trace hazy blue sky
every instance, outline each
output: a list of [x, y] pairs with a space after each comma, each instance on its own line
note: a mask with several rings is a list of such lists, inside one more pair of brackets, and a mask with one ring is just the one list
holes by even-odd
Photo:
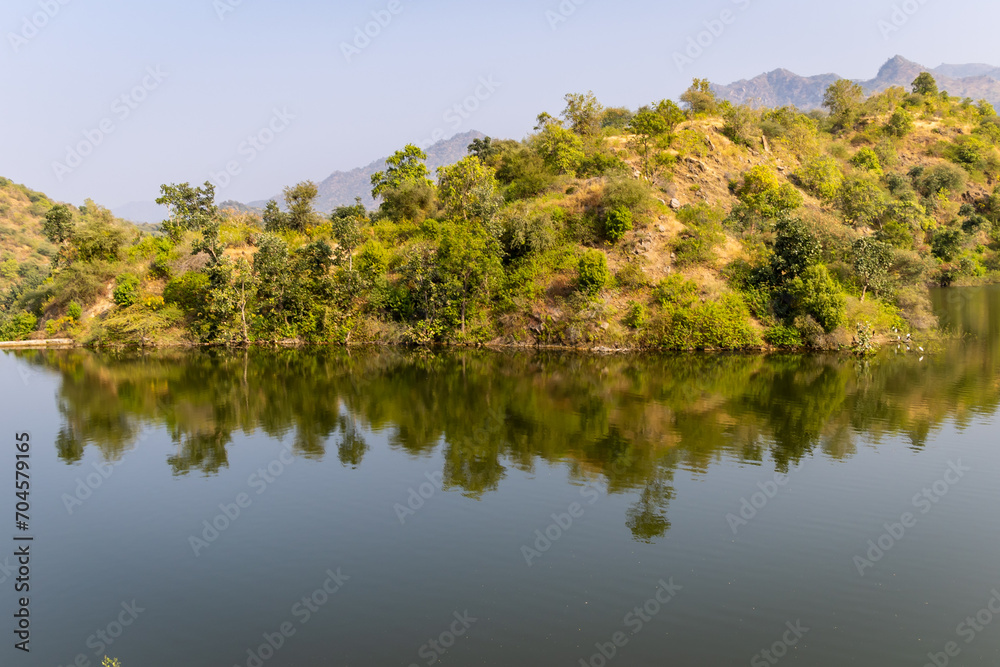
[[[883, 61], [897, 53], [933, 68], [941, 63], [1000, 62], [995, 33], [1000, 21], [1000, 5], [993, 0], [959, 2], [863, 0], [818, 3], [787, 0], [721, 0], [703, 3], [638, 0], [508, 0], [504, 2], [383, 0], [328, 2], [313, 0], [173, 0], [164, 3], [125, 0], [4, 0], [0, 6], [1, 174], [73, 204], [90, 197], [107, 206], [156, 198], [161, 182], [202, 182], [231, 163], [238, 172], [218, 198], [252, 200], [274, 195], [285, 185], [361, 165], [410, 143], [475, 128], [495, 136], [523, 138], [539, 111], [560, 112], [564, 93], [592, 89], [604, 104], [634, 107], [662, 97], [677, 97], [696, 75], [724, 84], [782, 66], [805, 75], [833, 72], [852, 78], [872, 78]], [[730, 21], [699, 58], [679, 70], [673, 55], [725, 10], [731, 11]], [[343, 49], [373, 18], [373, 11], [386, 23], [361, 51], [345, 56]], [[449, 108], [478, 93], [482, 99], [465, 119]], [[884, 35], [878, 21], [890, 21], [896, 5], [899, 30]], [[67, 148], [81, 145], [85, 156], [67, 158]]]

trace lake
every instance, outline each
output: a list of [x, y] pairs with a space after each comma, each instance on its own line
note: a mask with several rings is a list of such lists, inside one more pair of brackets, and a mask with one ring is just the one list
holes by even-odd
[[19, 533], [11, 517], [3, 539], [31, 535], [30, 655], [14, 650], [14, 545], [0, 552], [5, 665], [98, 665], [105, 654], [120, 659], [122, 667], [375, 665], [811, 665], [997, 665], [1000, 659], [1000, 288], [936, 290], [932, 298], [944, 324], [965, 337], [924, 350], [892, 346], [867, 362], [847, 355], [588, 355], [540, 352], [361, 350], [336, 349], [98, 353], [82, 350], [4, 352], [0, 357], [5, 508], [14, 509], [15, 433], [30, 432], [30, 529]]

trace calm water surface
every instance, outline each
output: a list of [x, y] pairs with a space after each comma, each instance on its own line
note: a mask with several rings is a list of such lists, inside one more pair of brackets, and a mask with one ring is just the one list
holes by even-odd
[[[842, 356], [671, 356], [597, 357], [530, 353], [359, 351], [337, 350], [106, 354], [81, 351], [4, 353], [0, 358], [3, 429], [32, 433], [32, 652], [28, 657], [12, 649], [13, 581], [2, 568], [3, 665], [97, 665], [105, 653], [128, 667], [399, 665], [893, 665], [955, 664], [1000, 665], [1000, 586], [1000, 289], [944, 290], [933, 295], [943, 320], [967, 338], [926, 352], [889, 349], [868, 364]], [[6, 446], [0, 462], [4, 507], [13, 508], [13, 446]], [[10, 546], [14, 521], [0, 536]]]

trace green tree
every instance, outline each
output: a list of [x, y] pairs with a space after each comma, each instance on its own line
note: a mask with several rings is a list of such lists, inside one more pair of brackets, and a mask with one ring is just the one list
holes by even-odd
[[116, 305], [122, 308], [127, 308], [135, 304], [139, 298], [139, 292], [140, 282], [137, 276], [131, 273], [122, 273], [116, 277], [116, 286], [113, 291], [113, 299]]
[[333, 211], [330, 217], [333, 237], [337, 241], [336, 264], [343, 264], [346, 258], [349, 271], [353, 271], [353, 254], [355, 250], [364, 240], [364, 229], [368, 221], [368, 215], [360, 197], [357, 197], [354, 206], [339, 207]]
[[572, 176], [576, 175], [586, 157], [581, 137], [555, 121], [546, 123], [539, 133], [533, 137], [534, 146], [548, 168], [555, 172]]
[[935, 96], [939, 94], [939, 90], [938, 85], [935, 79], [930, 73], [925, 71], [920, 73], [912, 83], [912, 87], [913, 93], [926, 96]]
[[444, 210], [450, 217], [468, 222], [476, 222], [492, 229], [493, 222], [503, 203], [495, 172], [484, 165], [478, 157], [469, 156], [452, 165], [438, 169], [438, 194]]
[[629, 121], [626, 129], [630, 136], [630, 143], [642, 160], [642, 171], [644, 176], [651, 178], [655, 171], [655, 161], [651, 160], [665, 138], [669, 144], [669, 138], [676, 127], [684, 118], [682, 110], [673, 102], [669, 100], [663, 100], [654, 107], [642, 107]]
[[591, 90], [584, 94], [569, 94], [565, 95], [566, 106], [561, 115], [570, 125], [570, 129], [578, 135], [589, 137], [599, 133], [601, 129], [601, 120], [603, 112], [603, 108]]
[[884, 192], [870, 177], [857, 176], [848, 179], [840, 189], [839, 207], [846, 220], [855, 227], [868, 226], [876, 226], [887, 209], [887, 198]]
[[819, 156], [803, 161], [801, 168], [794, 174], [801, 186], [809, 192], [829, 204], [836, 200], [844, 180], [844, 175], [838, 160], [828, 156]]
[[405, 183], [416, 181], [430, 185], [429, 172], [425, 163], [427, 156], [425, 152], [413, 144], [408, 144], [401, 150], [396, 152], [386, 161], [387, 167], [385, 171], [379, 171], [371, 176], [372, 196], [375, 200], [381, 197], [389, 190], [398, 188]]
[[706, 79], [702, 79], [694, 78], [691, 86], [681, 95], [681, 100], [685, 105], [688, 111], [692, 116], [703, 115], [711, 115], [717, 112], [718, 106], [718, 100], [711, 88], [711, 83]]
[[901, 138], [907, 136], [913, 131], [914, 125], [914, 121], [913, 117], [906, 109], [898, 108], [890, 118], [886, 126], [886, 132], [892, 136]]
[[862, 290], [861, 301], [864, 302], [868, 289], [878, 291], [884, 287], [892, 260], [892, 250], [889, 244], [866, 237], [862, 237], [854, 242], [852, 246], [852, 259], [855, 272], [862, 284]]
[[746, 105], [737, 105], [725, 104], [723, 111], [724, 124], [722, 133], [736, 144], [749, 147], [754, 145], [755, 140], [759, 139], [759, 113]]
[[753, 233], [759, 227], [765, 227], [772, 221], [786, 217], [791, 212], [802, 205], [803, 199], [800, 193], [790, 184], [781, 182], [778, 177], [769, 167], [757, 165], [744, 174], [742, 180], [735, 185], [734, 192], [739, 201], [729, 216], [744, 229], [749, 228]]
[[62, 205], [56, 205], [48, 211], [42, 224], [43, 233], [50, 242], [56, 245], [60, 246], [72, 239], [75, 226], [73, 218], [73, 214], [69, 207]]
[[957, 229], [944, 229], [936, 231], [933, 236], [931, 244], [932, 248], [932, 254], [943, 261], [948, 262], [952, 261], [957, 254], [961, 251], [963, 243], [963, 236], [961, 231]]
[[824, 95], [823, 106], [829, 110], [836, 129], [844, 130], [853, 128], [857, 122], [864, 96], [864, 92], [860, 84], [844, 79], [840, 79], [828, 87]]
[[831, 333], [846, 321], [846, 298], [824, 264], [814, 264], [805, 270], [802, 275], [795, 278], [789, 285], [789, 292], [793, 299], [794, 307], [797, 311], [815, 318], [827, 333]]
[[111, 212], [88, 199], [85, 206], [80, 209], [83, 213], [81, 222], [76, 228], [71, 241], [78, 258], [84, 262], [105, 261], [113, 262], [121, 259], [125, 245], [136, 236], [135, 228], [116, 219]]
[[502, 272], [498, 250], [495, 242], [483, 228], [455, 222], [441, 225], [441, 240], [437, 255], [437, 264], [443, 280], [445, 289], [451, 300], [458, 304], [461, 332], [465, 334], [467, 317], [470, 310], [489, 300], [491, 286], [498, 282]]
[[314, 202], [318, 195], [318, 187], [311, 181], [304, 181], [292, 187], [286, 187], [283, 192], [285, 202], [288, 210], [287, 217], [287, 226], [293, 230], [303, 232], [311, 228], [316, 224], [318, 216], [314, 207]]
[[182, 230], [200, 230], [218, 216], [218, 210], [214, 202], [215, 196], [215, 186], [210, 181], [206, 181], [201, 187], [191, 187], [189, 183], [173, 184], [169, 185], [165, 184], [160, 186], [161, 196], [155, 200], [157, 204], [167, 206], [170, 212], [170, 219], [164, 223], [164, 227], [174, 237], [178, 236]]
[[818, 261], [822, 249], [819, 242], [808, 228], [802, 221], [794, 219], [786, 219], [779, 222], [776, 226], [776, 237], [771, 262], [772, 271], [777, 283], [784, 283], [792, 280], [804, 273], [807, 269]]
[[273, 233], [279, 232], [289, 228], [289, 217], [285, 212], [281, 211], [278, 205], [274, 200], [269, 200], [265, 206], [262, 216], [265, 231]]

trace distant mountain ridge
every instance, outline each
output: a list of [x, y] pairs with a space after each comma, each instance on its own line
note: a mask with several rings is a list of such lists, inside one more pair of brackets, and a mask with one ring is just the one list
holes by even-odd
[[[339, 206], [353, 205], [357, 197], [361, 197], [363, 204], [368, 208], [374, 208], [375, 202], [371, 196], [371, 175], [386, 168], [386, 158], [381, 158], [365, 166], [348, 171], [336, 171], [317, 185], [319, 193], [316, 203], [316, 209], [327, 214]], [[427, 156], [426, 164], [433, 176], [439, 167], [452, 165], [466, 156], [468, 146], [474, 140], [487, 136], [481, 132], [472, 130], [438, 142], [425, 149]], [[263, 208], [268, 200], [250, 202], [250, 207]], [[282, 199], [279, 194], [271, 198], [280, 203]]]
[[[953, 96], [985, 99], [995, 105], [1000, 105], [1000, 67], [986, 64], [944, 64], [936, 68], [929, 68], [897, 55], [883, 65], [874, 79], [857, 81], [868, 94], [880, 92], [892, 86], [901, 86], [909, 90], [912, 81], [924, 70], [935, 76], [941, 89], [946, 90]], [[742, 80], [726, 85], [713, 84], [713, 89], [719, 98], [738, 104], [751, 104], [757, 107], [779, 107], [789, 105], [806, 110], [820, 108], [826, 88], [841, 77], [832, 73], [804, 77], [784, 69], [778, 69], [747, 80]]]
[[[340, 206], [353, 205], [357, 196], [361, 198], [366, 207], [373, 208], [375, 203], [371, 196], [371, 175], [386, 168], [386, 158], [380, 158], [365, 166], [348, 171], [336, 171], [318, 184], [319, 193], [315, 205], [318, 211], [328, 213]], [[437, 168], [454, 164], [466, 156], [468, 146], [473, 140], [484, 138], [484, 133], [473, 130], [439, 141], [424, 150], [428, 157], [426, 163], [433, 177]], [[169, 216], [168, 209], [151, 202], [129, 202], [112, 210], [116, 216], [136, 223], [160, 223]], [[220, 203], [218, 207], [243, 212], [261, 211], [270, 199], [263, 199], [246, 204], [231, 200]], [[278, 194], [270, 198], [282, 204], [282, 196]]]

